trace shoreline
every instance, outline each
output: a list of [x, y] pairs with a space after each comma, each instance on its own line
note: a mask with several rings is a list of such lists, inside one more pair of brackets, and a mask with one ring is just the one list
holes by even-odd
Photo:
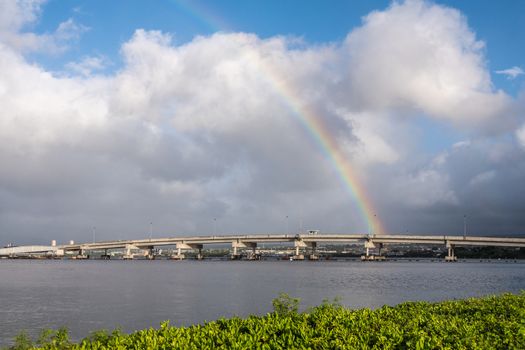
[[48, 331], [38, 344], [27, 337], [19, 336], [12, 349], [35, 346], [51, 349], [85, 349], [150, 347], [201, 348], [229, 348], [233, 347], [250, 348], [335, 348], [373, 347], [384, 348], [439, 348], [448, 346], [474, 348], [525, 348], [525, 331], [521, 317], [525, 311], [525, 290], [518, 294], [507, 293], [493, 296], [436, 302], [409, 301], [393, 306], [386, 306], [373, 310], [366, 308], [352, 310], [342, 306], [336, 301], [327, 301], [304, 312], [298, 312], [299, 299], [282, 294], [272, 302], [275, 311], [262, 316], [235, 317], [207, 322], [186, 327], [171, 327], [168, 321], [161, 323], [160, 328], [150, 328], [126, 334], [116, 331], [98, 331], [76, 343], [69, 341], [66, 330]]

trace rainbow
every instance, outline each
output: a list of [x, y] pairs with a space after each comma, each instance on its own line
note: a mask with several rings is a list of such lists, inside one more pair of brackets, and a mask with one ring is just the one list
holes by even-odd
[[372, 202], [366, 192], [366, 189], [361, 184], [353, 168], [341, 150], [336, 140], [327, 129], [319, 115], [315, 111], [304, 104], [297, 90], [290, 84], [266, 64], [257, 56], [253, 62], [257, 62], [260, 69], [264, 71], [266, 79], [282, 98], [293, 114], [307, 132], [312, 138], [336, 171], [337, 176], [344, 187], [357, 204], [362, 216], [366, 219], [369, 231], [369, 233], [380, 234], [385, 232], [381, 222], [378, 218]]
[[189, 0], [172, 0], [173, 3], [177, 8], [179, 10], [187, 16], [194, 19], [198, 23], [204, 27], [207, 31], [213, 33], [217, 32], [221, 32], [229, 29], [229, 26], [226, 21], [199, 1]]
[[[377, 215], [371, 200], [350, 163], [345, 156], [334, 137], [329, 132], [316, 112], [303, 103], [297, 89], [279, 75], [276, 69], [273, 69], [262, 60], [258, 52], [254, 50], [250, 62], [256, 64], [262, 72], [262, 76], [279, 95], [305, 130], [309, 134], [331, 164], [335, 170], [339, 180], [358, 206], [361, 215], [366, 221], [369, 233], [380, 234], [385, 232], [382, 224]], [[196, 18], [215, 32], [219, 32], [226, 27], [223, 20], [201, 5], [197, 8], [195, 4], [182, 0], [178, 0], [174, 2], [188, 14]]]

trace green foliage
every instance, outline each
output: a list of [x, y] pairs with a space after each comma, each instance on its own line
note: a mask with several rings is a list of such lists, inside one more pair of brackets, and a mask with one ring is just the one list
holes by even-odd
[[33, 348], [33, 343], [31, 339], [27, 334], [25, 331], [23, 331], [15, 337], [14, 342], [14, 346], [9, 349], [16, 350], [24, 350]]
[[[525, 292], [518, 295], [506, 294], [499, 296], [433, 303], [423, 302], [408, 302], [393, 307], [387, 306], [374, 310], [367, 309], [351, 310], [341, 306], [337, 301], [326, 301], [304, 313], [297, 313], [299, 300], [283, 294], [273, 301], [275, 311], [264, 316], [253, 316], [243, 319], [239, 318], [221, 319], [201, 325], [186, 327], [171, 327], [168, 322], [162, 323], [159, 329], [148, 329], [126, 334], [116, 331], [112, 333], [98, 332], [76, 344], [71, 344], [67, 338], [67, 332], [59, 331], [45, 334], [37, 348], [45, 349], [254, 349], [525, 349]], [[33, 346], [27, 336], [19, 336], [14, 349], [27, 349]]]
[[299, 304], [300, 300], [299, 298], [291, 298], [288, 294], [284, 293], [280, 293], [278, 298], [273, 299], [272, 302], [273, 308], [275, 313], [282, 316], [291, 316], [298, 313]]

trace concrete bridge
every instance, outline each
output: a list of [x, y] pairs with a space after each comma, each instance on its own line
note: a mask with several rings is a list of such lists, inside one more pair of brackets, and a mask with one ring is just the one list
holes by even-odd
[[[291, 259], [304, 260], [306, 255], [309, 259], [318, 260], [317, 249], [318, 244], [363, 244], [364, 250], [363, 260], [383, 260], [382, 250], [385, 245], [396, 244], [442, 245], [449, 249], [445, 261], [456, 261], [457, 258], [454, 253], [454, 248], [460, 246], [484, 246], [525, 247], [525, 238], [468, 236], [428, 235], [378, 235], [356, 234], [320, 234], [316, 231], [309, 231], [309, 233], [292, 235], [286, 234], [221, 235], [205, 236], [178, 237], [107, 241], [88, 243], [74, 243], [62, 245], [13, 247], [0, 249], [0, 256], [11, 257], [27, 254], [40, 253], [57, 256], [77, 254], [73, 255], [79, 259], [88, 257], [87, 253], [96, 250], [105, 252], [104, 256], [109, 258], [108, 251], [116, 249], [125, 249], [124, 259], [131, 259], [135, 256], [134, 251], [139, 250], [146, 257], [153, 259], [155, 247], [174, 246], [177, 252], [171, 258], [181, 260], [185, 258], [184, 252], [189, 250], [196, 251], [198, 260], [202, 258], [202, 250], [205, 245], [216, 244], [226, 244], [231, 245], [231, 255], [232, 259], [240, 257], [240, 250], [249, 250], [252, 257], [257, 257], [257, 244], [272, 243], [286, 243], [293, 244], [296, 253]], [[371, 253], [372, 248], [376, 254]]]

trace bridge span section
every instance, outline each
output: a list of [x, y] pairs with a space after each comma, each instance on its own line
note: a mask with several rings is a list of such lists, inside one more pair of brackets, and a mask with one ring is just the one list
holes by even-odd
[[74, 255], [79, 258], [87, 258], [89, 252], [103, 250], [109, 259], [108, 251], [117, 249], [124, 250], [123, 258], [130, 259], [137, 255], [136, 251], [149, 258], [154, 258], [154, 248], [169, 246], [175, 247], [176, 254], [172, 255], [172, 259], [184, 259], [184, 252], [191, 250], [197, 252], [197, 258], [202, 258], [202, 250], [206, 245], [223, 244], [231, 245], [231, 259], [239, 258], [239, 250], [250, 250], [252, 256], [257, 256], [257, 248], [259, 244], [284, 243], [292, 244], [295, 249], [294, 259], [301, 260], [305, 258], [305, 253], [311, 259], [317, 259], [317, 246], [321, 244], [362, 244], [364, 248], [363, 260], [383, 260], [382, 250], [386, 244], [396, 244], [441, 245], [448, 248], [447, 261], [457, 261], [453, 248], [460, 246], [484, 246], [525, 247], [525, 238], [508, 237], [462, 236], [438, 235], [379, 235], [357, 234], [276, 234], [251, 234], [174, 237], [143, 239], [105, 241], [86, 243], [76, 243], [62, 245], [9, 247], [0, 249], [0, 256], [9, 257], [26, 254], [41, 253], [55, 255]]

